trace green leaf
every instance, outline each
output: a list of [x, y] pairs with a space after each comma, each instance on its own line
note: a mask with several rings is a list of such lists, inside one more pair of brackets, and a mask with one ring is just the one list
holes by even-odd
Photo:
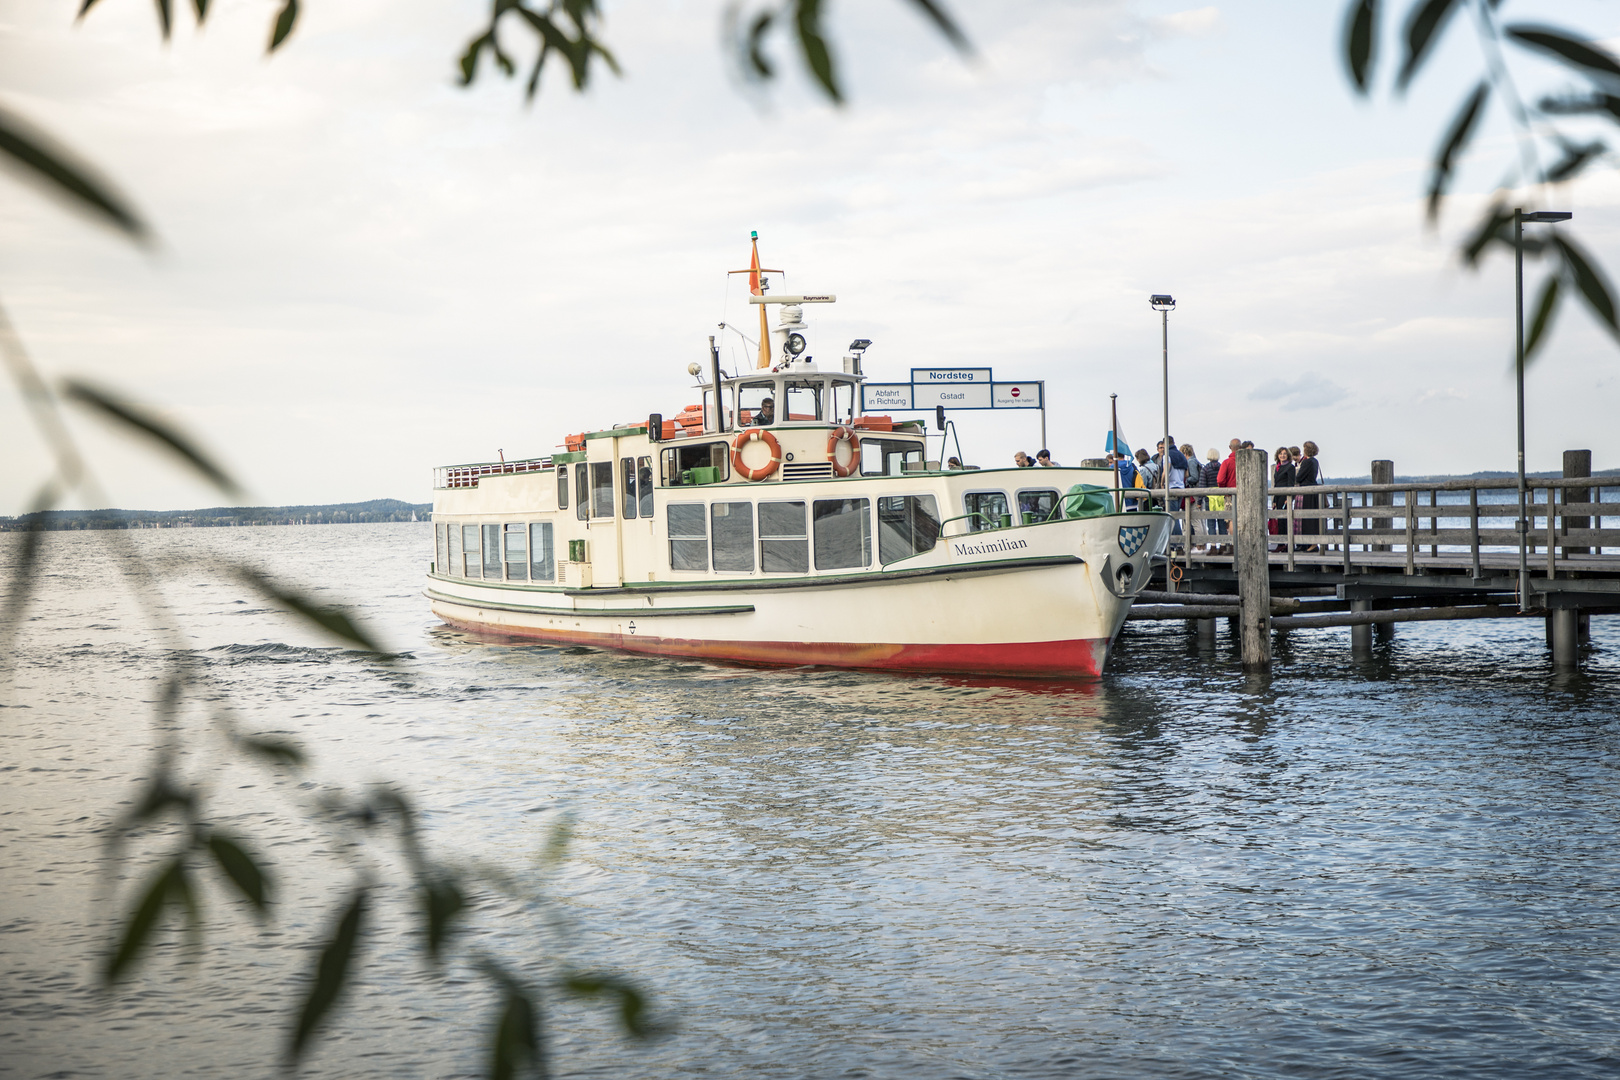
[[453, 930], [452, 923], [465, 907], [465, 897], [455, 881], [447, 877], [440, 877], [425, 882], [422, 888], [422, 907], [427, 919], [426, 941], [430, 960], [437, 961]]
[[492, 1050], [491, 1077], [495, 1080], [510, 1080], [520, 1072], [538, 1064], [540, 1056], [538, 1017], [533, 1004], [527, 994], [512, 981], [504, 981], [505, 991], [501, 1015], [496, 1026]]
[[656, 1033], [646, 1018], [646, 999], [638, 988], [626, 980], [611, 975], [576, 973], [564, 978], [563, 985], [571, 994], [587, 998], [608, 997], [618, 1000], [619, 1018], [626, 1032], [637, 1038], [646, 1038]]
[[267, 52], [273, 52], [283, 43], [293, 30], [297, 20], [299, 12], [298, 0], [286, 0], [276, 19]]
[[193, 4], [197, 20], [200, 26], [206, 21], [208, 10], [209, 0], [193, 0]]
[[1620, 338], [1620, 323], [1617, 319], [1612, 290], [1598, 267], [1591, 262], [1583, 251], [1561, 233], [1555, 233], [1552, 239], [1588, 306], [1613, 334]]
[[1427, 215], [1430, 221], [1437, 219], [1446, 188], [1450, 181], [1457, 158], [1470, 139], [1489, 94], [1489, 84], [1482, 80], [1463, 104], [1434, 163], [1427, 203]]
[[1590, 97], [1572, 98], [1544, 97], [1538, 105], [1540, 110], [1546, 113], [1558, 115], [1579, 115], [1603, 112], [1609, 114], [1609, 118], [1620, 124], [1620, 96], [1598, 93]]
[[820, 31], [821, 0], [795, 0], [795, 25], [805, 61], [819, 85], [835, 104], [843, 104], [843, 98], [835, 73], [830, 50]]
[[139, 243], [146, 244], [150, 239], [148, 227], [109, 184], [96, 178], [88, 166], [75, 160], [66, 150], [53, 144], [48, 137], [28, 127], [19, 117], [0, 109], [0, 152], [22, 166], [33, 179], [44, 184], [49, 191], [66, 198], [74, 205], [124, 233]]
[[460, 85], [465, 86], [469, 85], [476, 79], [478, 58], [489, 36], [487, 33], [471, 40], [463, 54], [458, 62], [461, 74]]
[[1476, 266], [1486, 247], [1493, 242], [1500, 242], [1511, 248], [1513, 240], [1510, 229], [1514, 220], [1514, 214], [1499, 202], [1492, 205], [1482, 218], [1474, 234], [1461, 250], [1465, 264], [1471, 267]]
[[1608, 151], [1606, 145], [1599, 140], [1586, 144], [1563, 143], [1564, 157], [1546, 171], [1546, 180], [1551, 183], [1561, 183], [1572, 179], [1590, 163]]
[[118, 945], [110, 957], [103, 973], [104, 982], [113, 983], [131, 971], [145, 949], [165, 906], [171, 902], [179, 902], [193, 910], [196, 906], [186, 876], [184, 857], [178, 856], [159, 868], [151, 878], [141, 899], [129, 917]]
[[209, 838], [209, 849], [222, 872], [257, 909], [263, 911], [268, 904], [269, 881], [254, 858], [233, 840], [216, 832]]
[[246, 583], [255, 588], [274, 603], [328, 632], [373, 653], [382, 653], [381, 647], [342, 609], [322, 606], [271, 579], [257, 570], [245, 565], [238, 565], [235, 572]]
[[750, 27], [747, 39], [747, 52], [749, 61], [755, 73], [762, 79], [770, 79], [774, 77], [774, 70], [762, 50], [763, 38], [773, 23], [775, 12], [767, 11], [759, 14]]
[[292, 740], [279, 738], [255, 736], [244, 736], [237, 740], [239, 746], [250, 754], [278, 764], [299, 768], [306, 764], [306, 756], [302, 748]]
[[1540, 27], [1527, 24], [1519, 24], [1506, 28], [1507, 36], [1524, 47], [1558, 57], [1588, 74], [1597, 73], [1620, 79], [1620, 61], [1607, 51], [1587, 41], [1547, 27]]
[[911, 0], [914, 6], [920, 9], [935, 25], [938, 30], [962, 53], [971, 54], [973, 50], [971, 44], [963, 33], [940, 5], [932, 0]]
[[353, 894], [328, 941], [322, 949], [309, 993], [301, 1009], [287, 1053], [289, 1062], [296, 1063], [325, 1018], [337, 1002], [348, 979], [367, 911], [368, 892], [362, 888]]
[[1356, 0], [1346, 24], [1344, 39], [1345, 57], [1350, 76], [1357, 92], [1364, 95], [1368, 93], [1377, 35], [1378, 0]]
[[1544, 284], [1530, 328], [1525, 347], [1525, 361], [1526, 367], [1530, 363], [1549, 328], [1560, 297], [1560, 277], [1556, 274], [1551, 274]]
[[172, 0], [155, 0], [159, 15], [163, 39], [168, 40], [171, 35], [172, 27]]
[[62, 383], [62, 393], [67, 399], [89, 407], [145, 435], [170, 449], [227, 495], [238, 496], [242, 493], [241, 486], [210, 459], [187, 437], [146, 410], [107, 390], [95, 387], [83, 381], [70, 379]]
[[1397, 79], [1397, 87], [1404, 91], [1432, 49], [1445, 22], [1457, 5], [1457, 0], [1421, 0], [1410, 12], [1406, 26], [1406, 55]]

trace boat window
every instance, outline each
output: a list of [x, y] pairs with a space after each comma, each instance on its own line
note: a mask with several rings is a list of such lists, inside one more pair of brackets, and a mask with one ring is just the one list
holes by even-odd
[[903, 474], [903, 463], [921, 463], [923, 459], [923, 443], [863, 436], [861, 467], [863, 475], [882, 475], [897, 476]]
[[667, 508], [667, 519], [671, 569], [706, 571], [708, 567], [708, 547], [706, 531], [707, 507], [701, 503], [672, 503]]
[[970, 515], [967, 520], [968, 531], [977, 531], [998, 526], [1004, 517], [1010, 513], [1006, 493], [999, 491], [967, 492], [964, 496], [964, 512]]
[[615, 516], [614, 469], [612, 461], [591, 463], [592, 496], [591, 517], [610, 520]]
[[504, 525], [504, 547], [506, 580], [528, 580], [527, 527], [521, 523]]
[[621, 505], [621, 516], [627, 519], [633, 519], [638, 516], [637, 477], [634, 458], [627, 457], [620, 460], [621, 481], [623, 486]]
[[877, 500], [878, 518], [879, 559], [882, 565], [898, 561], [932, 550], [936, 544], [940, 533], [940, 521], [935, 497], [931, 495], [881, 497]]
[[664, 482], [667, 486], [680, 486], [721, 482], [729, 478], [730, 444], [724, 441], [714, 441], [687, 446], [675, 446], [662, 451], [662, 463]]
[[638, 464], [639, 507], [640, 517], [652, 519], [654, 510], [654, 489], [652, 459], [649, 455], [637, 458]]
[[435, 526], [435, 568], [437, 572], [443, 574], [449, 572], [447, 525], [438, 522]]
[[1060, 496], [1056, 489], [1024, 489], [1016, 493], [1021, 522], [1026, 524], [1047, 521], [1057, 507]]
[[569, 505], [568, 470], [567, 465], [558, 465], [556, 473], [558, 509], [567, 509]]
[[832, 383], [832, 403], [829, 418], [832, 423], [845, 424], [851, 422], [854, 416], [855, 394], [855, 383], [838, 379]]
[[778, 402], [777, 411], [781, 418], [794, 421], [814, 421], [822, 419], [822, 383], [818, 380], [797, 381], [787, 380], [784, 387], [787, 400], [786, 410]]
[[481, 570], [479, 531], [478, 525], [465, 525], [461, 527], [463, 556], [462, 571], [464, 577], [477, 578], [482, 577]]
[[806, 528], [806, 504], [801, 501], [771, 501], [759, 503], [760, 562], [762, 571], [769, 573], [803, 573], [809, 570], [809, 543]]
[[763, 426], [780, 418], [779, 414], [768, 420], [759, 415], [764, 399], [773, 398], [773, 414], [774, 409], [775, 384], [773, 380], [764, 380], [740, 384], [738, 391], [738, 402], [740, 421], [740, 426], [756, 425]]
[[482, 526], [483, 534], [483, 575], [485, 579], [502, 580], [501, 524], [487, 524]]
[[579, 463], [574, 470], [575, 476], [575, 496], [576, 516], [578, 520], [588, 520], [590, 516], [589, 487], [588, 469], [586, 463]]
[[447, 541], [447, 557], [442, 572], [454, 576], [464, 576], [464, 569], [462, 561], [462, 527], [454, 524], [446, 525]]
[[711, 507], [712, 562], [715, 571], [752, 572], [754, 568], [752, 503], [748, 502], [716, 502]]
[[553, 540], [553, 526], [549, 521], [529, 524], [530, 578], [536, 581], [552, 581], [555, 575]]
[[859, 568], [868, 566], [871, 559], [871, 534], [869, 500], [862, 499], [818, 500], [814, 501], [815, 561], [817, 569]]

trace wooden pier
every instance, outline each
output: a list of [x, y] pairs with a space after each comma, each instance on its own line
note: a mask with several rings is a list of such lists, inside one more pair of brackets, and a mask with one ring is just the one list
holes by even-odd
[[[1272, 630], [1349, 626], [1353, 649], [1370, 649], [1375, 633], [1388, 636], [1396, 623], [1487, 618], [1542, 619], [1556, 667], [1576, 667], [1591, 615], [1620, 613], [1620, 527], [1603, 528], [1605, 515], [1620, 526], [1620, 477], [1591, 478], [1589, 451], [1567, 451], [1563, 478], [1527, 478], [1525, 568], [1522, 573], [1517, 478], [1395, 482], [1392, 462], [1373, 462], [1371, 483], [1271, 489], [1265, 451], [1239, 451], [1236, 488], [1195, 488], [1171, 507], [1181, 523], [1154, 581], [1133, 606], [1130, 619], [1195, 619], [1200, 635], [1213, 639], [1217, 617], [1234, 619], [1239, 626], [1244, 669], [1261, 672], [1270, 666]], [[1225, 511], [1207, 509], [1209, 495], [1227, 495]]]

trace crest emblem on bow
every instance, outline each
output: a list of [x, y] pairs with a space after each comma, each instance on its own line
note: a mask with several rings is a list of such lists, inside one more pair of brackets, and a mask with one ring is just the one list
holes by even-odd
[[1149, 532], [1149, 526], [1120, 526], [1118, 533], [1118, 544], [1124, 555], [1128, 557], [1133, 556], [1142, 546], [1146, 539]]

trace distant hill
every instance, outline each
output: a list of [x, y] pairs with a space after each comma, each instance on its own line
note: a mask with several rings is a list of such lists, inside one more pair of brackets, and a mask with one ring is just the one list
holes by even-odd
[[[44, 516], [46, 530], [79, 530], [148, 528], [266, 526], [270, 525], [405, 522], [430, 519], [431, 503], [413, 504], [393, 499], [379, 499], [370, 501], [310, 506], [251, 507], [220, 507], [191, 510], [163, 511], [132, 511], [117, 509], [85, 511], [47, 511]], [[0, 532], [24, 530], [29, 526], [26, 517], [0, 517]]]

